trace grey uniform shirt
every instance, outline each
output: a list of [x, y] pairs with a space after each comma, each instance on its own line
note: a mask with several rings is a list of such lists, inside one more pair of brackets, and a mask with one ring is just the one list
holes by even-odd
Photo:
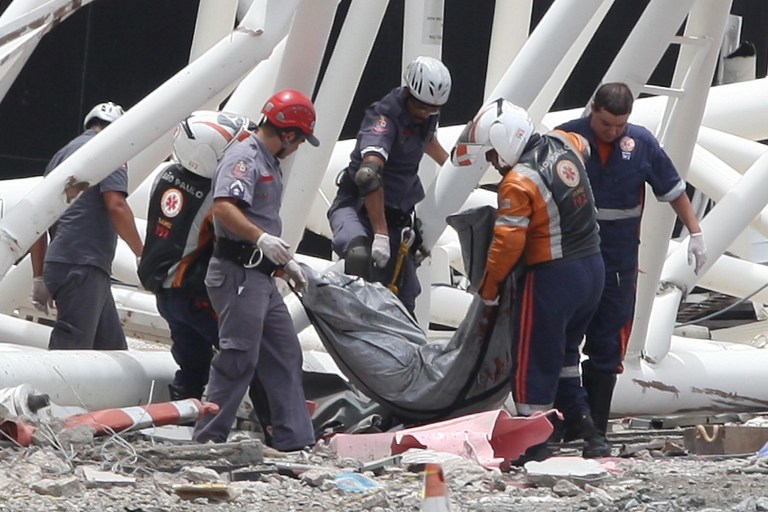
[[[96, 185], [89, 188], [68, 208], [55, 225], [55, 232], [46, 253], [45, 262], [87, 265], [95, 266], [110, 275], [117, 242], [117, 235], [108, 213], [102, 194], [109, 191], [121, 192], [127, 195], [128, 189], [127, 165], [123, 165]], [[46, 167], [45, 176], [57, 166], [96, 135], [95, 130], [87, 130], [57, 152]]]
[[[283, 177], [278, 161], [255, 135], [251, 134], [249, 138], [229, 149], [222, 158], [213, 177], [212, 190], [214, 198], [236, 198], [247, 219], [269, 234], [280, 236], [282, 231], [282, 224], [279, 214], [283, 184]], [[216, 236], [237, 240], [243, 240], [229, 231], [214, 217], [214, 228]]]

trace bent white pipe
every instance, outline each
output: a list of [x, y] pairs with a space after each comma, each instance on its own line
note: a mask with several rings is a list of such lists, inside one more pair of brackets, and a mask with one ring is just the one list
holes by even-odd
[[[260, 60], [267, 56], [286, 29], [299, 0], [271, 0], [264, 11], [254, 4], [242, 24], [228, 37], [223, 39], [203, 56], [193, 62], [141, 101], [55, 169], [10, 212], [0, 222], [0, 275], [4, 275], [10, 267], [65, 210], [82, 184], [99, 181], [166, 132], [212, 95], [240, 77]], [[265, 16], [267, 28], [261, 15]]]
[[739, 344], [699, 340], [690, 340], [672, 335], [671, 350], [657, 365], [641, 360], [626, 361], [624, 372], [619, 376], [611, 407], [611, 416], [616, 417], [638, 415], [661, 415], [689, 413], [693, 411], [764, 411], [768, 406], [768, 394], [765, 387], [755, 386], [755, 378], [765, 374], [765, 369], [768, 365], [768, 350]]
[[20, 351], [2, 351], [0, 359], [0, 388], [11, 387], [26, 384], [50, 396], [52, 402], [66, 406], [80, 406], [90, 410], [102, 408], [132, 406], [169, 400], [168, 384], [172, 381], [177, 367], [168, 351], [104, 351], [82, 350], [18, 352]]

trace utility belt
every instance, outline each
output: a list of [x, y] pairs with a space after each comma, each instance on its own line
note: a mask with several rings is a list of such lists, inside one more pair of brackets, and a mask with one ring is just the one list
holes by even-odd
[[385, 217], [388, 227], [397, 229], [401, 229], [407, 227], [413, 227], [413, 215], [405, 212], [399, 209], [389, 207], [385, 207]]
[[217, 238], [215, 242], [213, 255], [219, 258], [229, 260], [241, 265], [245, 268], [251, 269], [252, 268], [270, 276], [281, 267], [264, 256], [262, 252], [256, 245], [226, 238]]

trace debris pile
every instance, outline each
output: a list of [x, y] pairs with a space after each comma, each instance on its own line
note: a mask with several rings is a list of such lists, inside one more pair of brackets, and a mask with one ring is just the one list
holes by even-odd
[[[541, 462], [492, 467], [468, 451], [462, 454], [409, 446], [400, 453], [373, 458], [373, 452], [344, 457], [334, 448], [333, 437], [307, 451], [283, 453], [264, 446], [255, 433], [236, 431], [228, 443], [214, 445], [190, 443], [191, 426], [171, 425], [95, 436], [91, 425], [64, 428], [65, 422], [44, 421], [35, 423], [36, 433], [30, 446], [24, 447], [8, 438], [0, 442], [0, 511], [65, 511], [88, 510], [142, 512], [216, 510], [221, 512], [251, 510], [280, 511], [318, 510], [378, 512], [420, 510], [487, 511], [624, 511], [633, 512], [694, 511], [711, 512], [768, 510], [768, 447], [753, 453], [693, 454], [685, 448], [686, 428], [627, 428], [609, 434], [615, 457], [594, 460], [581, 459], [578, 443], [556, 445], [555, 456]], [[738, 425], [720, 429], [734, 436]], [[746, 425], [747, 429], [764, 428], [759, 425]], [[357, 434], [361, 441], [369, 434]]]

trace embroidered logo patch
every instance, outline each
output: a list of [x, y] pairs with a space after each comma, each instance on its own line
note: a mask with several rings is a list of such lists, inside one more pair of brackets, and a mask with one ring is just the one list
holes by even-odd
[[635, 146], [635, 142], [633, 138], [626, 136], [621, 139], [621, 140], [619, 145], [621, 150], [625, 152], [630, 152], [634, 150]]
[[386, 118], [384, 116], [380, 116], [374, 124], [373, 123], [372, 130], [373, 132], [379, 134], [384, 134], [388, 133], [388, 126]]
[[247, 167], [244, 161], [241, 160], [236, 163], [232, 171], [232, 176], [236, 178], [243, 178], [247, 176]]
[[244, 196], [245, 190], [243, 184], [240, 180], [236, 180], [228, 187], [228, 193], [230, 197], [234, 197], [241, 198]]
[[572, 188], [577, 186], [580, 181], [580, 175], [574, 163], [568, 160], [561, 160], [556, 165], [556, 172], [564, 184]]
[[169, 189], [162, 194], [161, 201], [161, 210], [164, 215], [169, 218], [173, 218], [179, 214], [183, 205], [183, 196], [180, 190], [176, 189]]

